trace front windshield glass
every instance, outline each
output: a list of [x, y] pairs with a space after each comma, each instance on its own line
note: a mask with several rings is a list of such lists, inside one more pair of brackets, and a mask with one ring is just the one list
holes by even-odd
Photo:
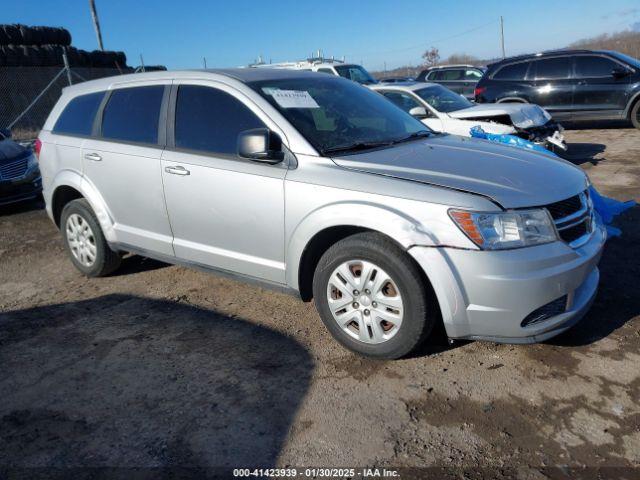
[[368, 84], [374, 84], [378, 82], [361, 66], [357, 65], [340, 65], [334, 67], [340, 76], [356, 82], [367, 85]]
[[380, 147], [399, 141], [405, 141], [431, 132], [425, 125], [400, 109], [380, 95], [355, 83], [334, 76], [322, 75], [312, 75], [303, 77], [252, 82], [248, 84], [272, 105], [321, 153], [350, 153], [354, 151]]
[[440, 85], [434, 85], [422, 89], [416, 90], [415, 93], [437, 111], [447, 113], [464, 109], [471, 107], [473, 104], [468, 100], [462, 96]]

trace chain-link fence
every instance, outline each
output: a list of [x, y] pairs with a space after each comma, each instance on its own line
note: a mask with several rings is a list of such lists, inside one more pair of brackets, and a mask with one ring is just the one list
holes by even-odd
[[46, 120], [51, 110], [59, 98], [64, 87], [84, 81], [132, 72], [131, 68], [64, 67], [26, 66], [0, 66], [0, 128], [10, 128], [14, 138], [18, 140], [26, 140], [35, 138]]

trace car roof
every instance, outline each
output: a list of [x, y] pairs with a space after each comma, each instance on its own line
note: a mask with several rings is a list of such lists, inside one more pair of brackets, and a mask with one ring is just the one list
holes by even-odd
[[467, 64], [451, 64], [449, 65], [442, 65], [432, 66], [425, 69], [425, 71], [437, 70], [441, 69], [454, 68], [473, 68], [480, 69], [482, 68], [475, 65]]
[[116, 85], [186, 78], [207, 78], [226, 77], [244, 83], [258, 81], [303, 78], [311, 75], [313, 79], [318, 75], [326, 75], [303, 70], [278, 68], [231, 68], [227, 69], [204, 69], [160, 71], [119, 75], [88, 81], [64, 88], [65, 92], [77, 93], [95, 91], [102, 89], [106, 90]]
[[534, 53], [525, 54], [509, 57], [492, 63], [487, 66], [492, 67], [517, 61], [539, 58], [543, 58], [549, 56], [564, 55], [587, 54], [610, 54], [613, 52], [606, 50], [573, 49], [557, 49], [555, 50], [550, 50]]
[[369, 86], [372, 90], [401, 90], [411, 92], [422, 89], [423, 88], [435, 86], [442, 86], [438, 84], [431, 82], [398, 82], [386, 84], [382, 83]]

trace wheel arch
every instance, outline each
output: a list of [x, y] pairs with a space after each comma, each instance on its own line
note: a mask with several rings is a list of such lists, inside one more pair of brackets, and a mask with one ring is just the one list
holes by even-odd
[[[311, 287], [315, 268], [322, 254], [335, 243], [353, 234], [364, 232], [374, 232], [386, 237], [395, 243], [404, 251], [418, 243], [425, 245], [433, 244], [432, 237], [425, 232], [417, 222], [397, 212], [369, 204], [349, 203], [348, 205], [340, 204], [325, 207], [307, 216], [290, 235], [286, 258], [287, 269], [286, 273], [287, 285], [298, 291], [303, 301], [309, 301], [313, 296]], [[429, 281], [425, 274], [425, 281]]]
[[113, 218], [109, 211], [103, 198], [93, 184], [76, 172], [70, 171], [63, 171], [55, 178], [51, 192], [50, 200], [47, 203], [47, 208], [52, 219], [59, 228], [60, 224], [61, 215], [65, 205], [71, 201], [80, 198], [87, 200], [97, 218], [106, 240], [111, 243], [116, 241]]

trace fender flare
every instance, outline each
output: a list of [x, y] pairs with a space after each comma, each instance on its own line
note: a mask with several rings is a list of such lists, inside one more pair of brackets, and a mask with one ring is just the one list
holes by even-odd
[[393, 209], [370, 203], [349, 201], [336, 203], [324, 206], [311, 212], [299, 222], [293, 231], [288, 234], [289, 241], [286, 251], [286, 281], [287, 285], [298, 291], [300, 267], [304, 252], [311, 241], [316, 235], [325, 230], [334, 227], [358, 227], [378, 232], [391, 238], [406, 250], [414, 245], [435, 245], [435, 237], [427, 231], [421, 223], [401, 212]]
[[500, 99], [499, 99], [495, 102], [498, 103], [531, 103], [525, 99], [521, 97], [505, 97]]
[[629, 119], [632, 107], [637, 102], [635, 101], [640, 101], [640, 89], [639, 88], [633, 95], [628, 102], [626, 107], [624, 111], [624, 117], [625, 119]]
[[112, 243], [117, 241], [114, 227], [115, 223], [113, 217], [102, 196], [94, 185], [78, 172], [71, 170], [61, 170], [55, 177], [52, 182], [51, 195], [47, 202], [47, 209], [50, 216], [53, 220], [52, 204], [55, 193], [60, 187], [71, 187], [78, 191], [89, 204], [94, 212], [96, 216], [107, 242]]

